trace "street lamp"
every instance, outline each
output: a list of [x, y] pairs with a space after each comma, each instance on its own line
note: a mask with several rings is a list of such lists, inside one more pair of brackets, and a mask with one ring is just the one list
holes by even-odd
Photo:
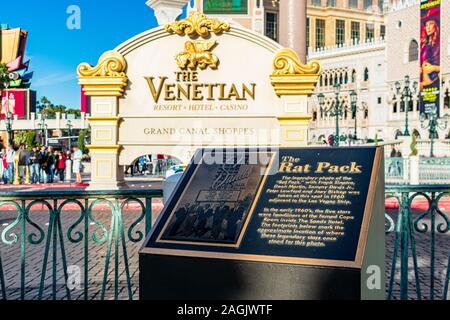
[[404, 100], [405, 104], [405, 129], [403, 135], [404, 136], [410, 136], [409, 127], [409, 99], [413, 97], [412, 96], [417, 94], [418, 90], [418, 82], [416, 81], [413, 82], [413, 86], [412, 91], [410, 86], [411, 84], [410, 78], [407, 74], [404, 79], [404, 86], [402, 90], [401, 83], [397, 81], [395, 84], [395, 88], [398, 96], [402, 95], [401, 96], [401, 100]]
[[41, 132], [41, 144], [47, 146], [48, 146], [48, 139], [46, 139], [47, 132], [48, 126], [45, 122], [45, 116], [42, 112], [41, 114], [41, 118], [39, 123], [38, 124], [38, 128]]
[[69, 138], [68, 136], [69, 141], [68, 142], [69, 146], [69, 150], [73, 149], [72, 148], [72, 132], [73, 126], [70, 119], [69, 121], [68, 119], [67, 123], [68, 133]]
[[354, 115], [355, 120], [354, 135], [350, 138], [356, 141], [358, 140], [357, 129], [358, 125], [357, 120], [358, 122], [358, 111], [364, 111], [364, 107], [358, 107], [358, 96], [356, 92], [354, 91], [353, 90], [350, 94], [351, 110], [353, 117]]
[[334, 85], [335, 96], [335, 100], [329, 108], [324, 107], [325, 103], [325, 97], [322, 93], [318, 95], [318, 97], [320, 108], [321, 116], [325, 115], [335, 117], [336, 123], [335, 136], [334, 138], [336, 146], [339, 146], [340, 139], [339, 124], [339, 117], [343, 115], [344, 110], [346, 110], [342, 103], [339, 100], [340, 90], [341, 88], [339, 82]]
[[[437, 107], [433, 106], [427, 114], [423, 113], [420, 116], [420, 120], [422, 129], [429, 129], [431, 143], [430, 148], [430, 157], [434, 157], [434, 141], [437, 136], [437, 132], [440, 128], [440, 130], [446, 130], [448, 125], [449, 117], [447, 113], [442, 119], [438, 118]], [[428, 123], [424, 122], [428, 119]]]

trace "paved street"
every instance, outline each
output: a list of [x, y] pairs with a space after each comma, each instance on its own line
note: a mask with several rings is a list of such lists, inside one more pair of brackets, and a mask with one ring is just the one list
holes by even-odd
[[[89, 299], [100, 299], [107, 249], [106, 242], [100, 245], [96, 244], [92, 239], [94, 231], [100, 238], [102, 234], [101, 229], [91, 222], [89, 226], [90, 231], [88, 260], [89, 278]], [[39, 245], [31, 245], [27, 243], [25, 255], [26, 281], [26, 299], [36, 299], [37, 297], [43, 261], [45, 243], [45, 239]], [[20, 237], [19, 242], [12, 246], [0, 245], [8, 290], [8, 299], [18, 299], [20, 295]], [[64, 211], [62, 217], [62, 226], [68, 266], [75, 266], [70, 270], [81, 270], [80, 278], [75, 274], [76, 281], [80, 280], [81, 288], [83, 284], [84, 259], [83, 240], [79, 243], [71, 243], [68, 239], [67, 230], [75, 223], [79, 216], [79, 212], [73, 211]], [[430, 232], [422, 234], [416, 233], [417, 252], [418, 256], [420, 286], [422, 291], [422, 298], [428, 299], [430, 287]], [[436, 298], [442, 298], [443, 282], [447, 263], [450, 240], [449, 233], [436, 235], [436, 277], [435, 288]], [[138, 254], [142, 241], [136, 244], [132, 243], [126, 234], [126, 239], [132, 285], [133, 298], [138, 298]], [[119, 248], [119, 290], [121, 299], [127, 299], [128, 295], [125, 275], [123, 250]], [[106, 299], [114, 299], [114, 245], [113, 245], [106, 289]], [[56, 257], [58, 264], [56, 276], [58, 285], [57, 290], [57, 299], [67, 299], [63, 283], [63, 273], [61, 265], [61, 254], [59, 250]], [[48, 213], [43, 211], [33, 211], [29, 218], [45, 231], [48, 227]], [[50, 299], [52, 291], [52, 254], [50, 249], [49, 261], [46, 274], [44, 299]], [[100, 206], [92, 215], [109, 230], [110, 224], [110, 211]], [[388, 280], [393, 250], [394, 234], [387, 236], [387, 250], [386, 255]], [[136, 210], [129, 210], [124, 215], [125, 235], [131, 224], [138, 218], [139, 214]], [[12, 212], [1, 211], [0, 232], [14, 220], [15, 216]], [[415, 288], [415, 283], [412, 266], [412, 259], [410, 259], [410, 299], [416, 299]], [[162, 207], [160, 200], [153, 200], [154, 220]], [[83, 290], [76, 289], [71, 292], [72, 299], [83, 299]], [[399, 273], [395, 276], [394, 299], [399, 297]], [[27, 223], [27, 235], [40, 234], [31, 225]], [[82, 231], [85, 225], [81, 224], [72, 232], [72, 237], [76, 238], [76, 231]], [[135, 230], [143, 232], [145, 224], [141, 223]], [[9, 232], [6, 236], [8, 240], [12, 239]], [[18, 233], [20, 229], [15, 227], [14, 231]], [[438, 220], [436, 226], [443, 221]], [[424, 220], [425, 223], [429, 224], [429, 220]]]

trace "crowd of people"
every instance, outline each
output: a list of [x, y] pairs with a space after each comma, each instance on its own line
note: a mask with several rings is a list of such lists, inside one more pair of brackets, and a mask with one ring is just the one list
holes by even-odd
[[[28, 174], [29, 176], [29, 183], [34, 184], [51, 184], [56, 182], [65, 183], [67, 178], [71, 179], [73, 173], [76, 177], [76, 183], [82, 183], [81, 173], [83, 156], [82, 151], [75, 147], [70, 150], [55, 150], [52, 146], [46, 147], [44, 146], [40, 147], [34, 146], [30, 149], [26, 144], [22, 144], [18, 147], [9, 146], [0, 150], [0, 175], [2, 184], [12, 184], [17, 180], [24, 184]], [[16, 179], [16, 174], [18, 174], [19, 179]]]

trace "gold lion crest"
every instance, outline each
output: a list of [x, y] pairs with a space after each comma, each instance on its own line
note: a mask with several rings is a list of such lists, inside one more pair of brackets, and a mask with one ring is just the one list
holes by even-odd
[[197, 40], [199, 41], [187, 41], [185, 44], [185, 51], [180, 53], [176, 57], [176, 61], [179, 67], [184, 70], [188, 68], [195, 71], [198, 66], [201, 70], [205, 70], [208, 66], [212, 69], [217, 69], [219, 62], [219, 60], [217, 56], [211, 52], [215, 46], [216, 46], [217, 42], [213, 40], [207, 41]]

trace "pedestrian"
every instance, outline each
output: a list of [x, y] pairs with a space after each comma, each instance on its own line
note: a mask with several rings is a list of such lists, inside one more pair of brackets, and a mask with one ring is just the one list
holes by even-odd
[[46, 183], [47, 179], [47, 166], [48, 166], [47, 162], [48, 154], [46, 149], [45, 146], [41, 146], [40, 151], [40, 158], [39, 165], [40, 169], [39, 176], [39, 182], [42, 183]]
[[18, 153], [19, 151], [19, 179], [21, 179], [25, 180], [27, 169], [28, 165], [29, 167], [30, 159], [30, 152], [27, 150], [25, 145], [23, 144], [21, 144]]
[[54, 181], [54, 170], [55, 164], [53, 151], [52, 147], [48, 147], [46, 152], [45, 161], [45, 169], [46, 179], [46, 183], [53, 183]]
[[66, 155], [65, 153], [66, 159], [66, 178], [64, 178], [70, 182], [72, 178], [72, 159], [71, 152], [70, 150], [66, 150]]
[[81, 184], [82, 183], [81, 172], [83, 154], [81, 150], [77, 149], [79, 148], [75, 146], [74, 148], [73, 146], [73, 153], [72, 157], [73, 163], [73, 172], [75, 173], [76, 177], [76, 182], [77, 184]]
[[15, 152], [14, 148], [10, 145], [9, 144], [7, 151], [7, 155], [6, 159], [7, 163], [7, 169], [8, 181], [11, 185], [14, 181], [14, 160]]
[[0, 160], [1, 176], [1, 180], [3, 184], [7, 184], [8, 182], [8, 176], [7, 171], [8, 173], [7, 165], [8, 167], [7, 163], [6, 158], [7, 160], [7, 153], [5, 148], [4, 147], [1, 151], [0, 156]]
[[31, 184], [38, 184], [40, 181], [39, 177], [40, 175], [40, 171], [41, 155], [39, 150], [38, 147], [34, 146], [30, 155], [30, 180]]
[[58, 152], [57, 154], [56, 161], [57, 174], [58, 174], [60, 183], [65, 181], [66, 157], [64, 153], [62, 152]]

